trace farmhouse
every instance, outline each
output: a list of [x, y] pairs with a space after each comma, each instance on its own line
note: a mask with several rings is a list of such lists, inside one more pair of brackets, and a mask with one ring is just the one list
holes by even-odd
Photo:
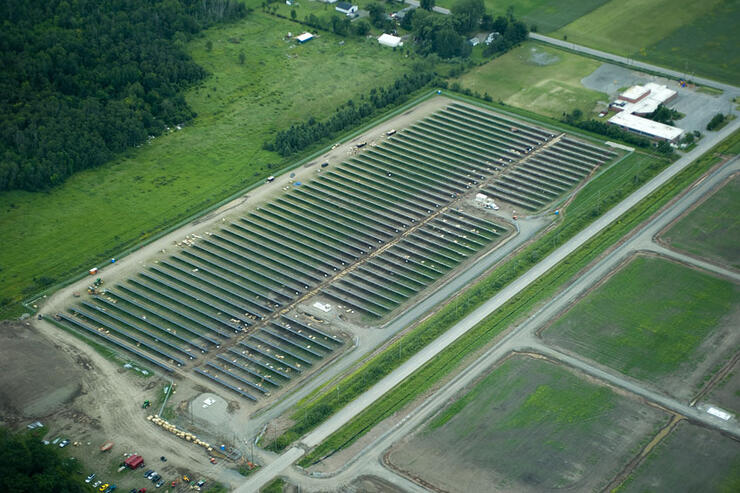
[[335, 7], [335, 10], [341, 13], [348, 15], [355, 14], [358, 10], [358, 6], [352, 4], [347, 2], [338, 2]]
[[381, 45], [395, 48], [395, 47], [403, 45], [401, 37], [395, 36], [385, 33], [378, 37], [378, 41]]
[[618, 112], [607, 122], [630, 131], [653, 139], [674, 142], [683, 134], [683, 130], [679, 128], [653, 121], [642, 117], [656, 111], [660, 105], [674, 100], [677, 95], [676, 91], [670, 89], [665, 86], [650, 82], [644, 86], [636, 85], [631, 87], [619, 95], [618, 99], [609, 106], [611, 110]]

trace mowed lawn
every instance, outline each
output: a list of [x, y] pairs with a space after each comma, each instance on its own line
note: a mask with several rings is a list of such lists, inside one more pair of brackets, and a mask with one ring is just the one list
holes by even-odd
[[565, 489], [573, 491], [592, 491], [602, 488], [630, 458], [635, 449], [666, 416], [661, 412], [615, 393], [608, 388], [585, 380], [559, 365], [525, 356], [513, 356], [485, 377], [457, 401], [452, 403], [415, 436], [392, 451], [389, 458], [392, 464], [446, 491], [545, 491], [553, 489]]
[[[720, 348], [705, 347], [704, 343], [715, 332], [732, 340], [740, 299], [740, 286], [729, 281], [661, 258], [642, 256], [636, 256], [603, 284], [582, 299], [542, 334], [546, 341], [577, 353], [630, 376], [657, 384], [668, 393], [686, 393], [703, 375], [694, 375], [698, 363], [720, 357], [720, 352], [728, 348], [717, 342]], [[730, 347], [736, 343], [726, 342]]]
[[687, 0], [613, 0], [555, 31], [551, 36], [612, 53], [634, 58], [694, 74], [737, 84], [740, 80], [740, 56], [737, 47], [740, 42], [740, 32], [737, 28], [738, 13], [740, 9], [736, 0], [709, 0], [702, 2]]
[[736, 176], [710, 197], [679, 221], [675, 225], [662, 235], [662, 239], [673, 248], [677, 249], [708, 260], [740, 269], [740, 220], [738, 214], [740, 207], [740, 177]]
[[716, 431], [707, 429], [684, 421], [648, 455], [618, 491], [622, 493], [667, 492], [740, 492], [740, 443]]
[[598, 101], [607, 101], [607, 95], [583, 87], [581, 80], [599, 67], [601, 62], [534, 42], [526, 42], [508, 53], [468, 72], [457, 80], [461, 86], [483, 94], [487, 93], [496, 101], [500, 100], [507, 104], [522, 108], [555, 118], [560, 118], [563, 113], [578, 108], [587, 115], [593, 112]]
[[[82, 272], [133, 245], [276, 171], [276, 165], [284, 161], [276, 154], [262, 150], [263, 142], [277, 131], [312, 116], [322, 118], [332, 113], [337, 105], [383, 84], [387, 84], [411, 69], [407, 59], [372, 42], [347, 38], [343, 47], [338, 44], [341, 38], [325, 33], [304, 46], [283, 40], [288, 31], [297, 31], [297, 24], [255, 12], [239, 23], [209, 31], [187, 47], [193, 58], [213, 75], [187, 94], [187, 99], [199, 116], [182, 130], [157, 139], [100, 168], [79, 173], [62, 186], [47, 193], [8, 192], [0, 194], [0, 305], [36, 293], [42, 286]], [[245, 53], [245, 64], [239, 64], [239, 52]], [[205, 49], [208, 40], [213, 43], [212, 52]]]
[[[510, 5], [514, 8], [514, 16], [523, 21], [529, 26], [535, 26], [538, 32], [545, 34], [556, 30], [597, 8], [609, 0], [523, 0], [484, 0], [487, 11], [493, 14], [493, 16], [505, 15]], [[454, 5], [456, 0], [436, 0], [435, 5], [450, 8]]]

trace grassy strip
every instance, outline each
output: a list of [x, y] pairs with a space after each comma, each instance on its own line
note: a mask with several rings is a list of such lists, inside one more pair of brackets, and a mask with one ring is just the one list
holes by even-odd
[[437, 313], [419, 325], [337, 384], [341, 391], [326, 391], [320, 397], [316, 392], [299, 403], [292, 417], [296, 423], [267, 447], [271, 450], [280, 451], [362, 393], [492, 296], [578, 232], [612, 206], [660, 171], [668, 163], [640, 153], [635, 153], [616, 166], [612, 166], [589, 183], [579, 194], [570, 207], [575, 213], [566, 212], [561, 225], [527, 248], [511, 260], [495, 269], [480, 282], [448, 304]]
[[[461, 363], [464, 358], [484, 346], [530, 311], [536, 304], [553, 296], [563, 284], [603, 252], [648, 218], [700, 176], [719, 161], [713, 154], [725, 148], [740, 137], [740, 133], [736, 133], [700, 159], [692, 166], [685, 169], [665, 185], [642, 201], [596, 236], [582, 246], [566, 259], [486, 318], [391, 391], [367, 408], [346, 425], [329, 437], [300, 461], [299, 465], [306, 467], [352, 443], [377, 424], [430, 388]], [[394, 352], [392, 347], [380, 355]], [[490, 277], [480, 284], [488, 282]]]
[[286, 481], [281, 478], [276, 478], [260, 490], [261, 493], [282, 493], [287, 485]]

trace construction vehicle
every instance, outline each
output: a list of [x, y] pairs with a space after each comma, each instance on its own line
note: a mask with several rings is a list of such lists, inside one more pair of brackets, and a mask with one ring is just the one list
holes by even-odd
[[143, 404], [142, 403], [142, 408], [145, 409], [149, 407], [151, 405], [149, 400], [145, 400]]

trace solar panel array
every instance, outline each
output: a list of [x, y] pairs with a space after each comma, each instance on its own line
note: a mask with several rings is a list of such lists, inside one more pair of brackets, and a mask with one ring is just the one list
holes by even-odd
[[59, 313], [59, 322], [95, 336], [168, 372], [184, 367], [253, 402], [270, 394], [316, 366], [344, 343], [333, 331], [287, 315], [296, 304], [320, 296], [353, 310], [367, 322], [384, 317], [503, 237], [509, 231], [503, 221], [465, 205], [470, 195], [481, 191], [516, 206], [532, 210], [540, 209], [573, 187], [589, 173], [615, 155], [593, 145], [468, 106], [453, 104], [379, 144], [362, 150], [309, 183], [279, 195], [265, 205], [191, 242], [174, 254], [151, 264], [130, 278]]

